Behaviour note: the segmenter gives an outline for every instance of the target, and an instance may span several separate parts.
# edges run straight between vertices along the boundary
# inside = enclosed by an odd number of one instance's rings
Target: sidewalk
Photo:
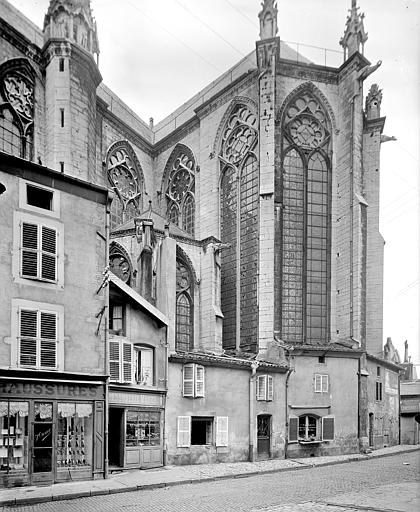
[[[13,488],[0,490],[0,506],[24,505],[116,493],[158,488],[178,485],[233,478],[237,478],[284,471],[299,470],[319,466],[323,466],[363,460],[420,450],[420,445],[400,445],[374,451],[369,454],[358,454],[300,459],[281,459],[256,462],[219,463],[215,464],[180,466],[168,466],[156,469],[127,471],[111,474],[107,480],[92,480],[80,482],[69,482],[43,487],[29,487]]]

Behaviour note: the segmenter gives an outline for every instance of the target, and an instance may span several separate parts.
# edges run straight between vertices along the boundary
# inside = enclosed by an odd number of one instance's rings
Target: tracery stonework
[[[258,205],[259,167],[256,148],[258,142],[257,117],[246,104],[238,103],[231,113],[222,132],[222,139],[219,157],[221,164],[220,199],[221,231],[221,241],[230,245],[221,253],[221,308],[224,316],[223,333],[223,348],[256,351],[257,333],[257,276],[258,254]]]
[[[185,261],[177,256],[176,267],[176,350],[184,351],[188,351],[193,348],[193,285],[192,274]]]
[[[9,102],[16,112],[27,120],[32,121],[33,119],[33,86],[22,77],[17,75],[10,75],[5,77],[4,82],[4,87],[6,96]]]
[[[170,166],[166,190],[167,214],[167,219],[194,237],[195,209],[195,162],[190,152],[175,148],[175,154],[169,158]]]

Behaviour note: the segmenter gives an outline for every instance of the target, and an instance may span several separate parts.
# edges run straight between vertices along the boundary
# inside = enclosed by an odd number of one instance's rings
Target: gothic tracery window
[[[34,82],[27,74],[17,69],[11,69],[3,73],[0,71],[0,150],[19,157],[31,160],[33,159],[33,135],[34,113]]]
[[[165,190],[167,217],[168,221],[176,225],[194,237],[195,209],[195,161],[191,152],[186,146],[178,145],[172,153],[168,161],[165,172],[166,186]]]
[[[287,107],[281,129],[283,135],[281,139],[282,157],[281,174],[276,176],[276,202],[282,205],[282,229],[275,234],[281,243],[281,270],[277,289],[280,290],[275,307],[275,311],[281,311],[281,318],[276,320],[283,340],[290,342],[322,343],[328,341],[329,252],[330,234],[331,140],[328,118],[321,104],[311,92],[307,91],[292,99]]]
[[[139,215],[141,212],[144,189],[144,183],[142,171],[134,152],[130,145],[125,141],[121,141],[112,145],[107,154],[107,164],[108,180],[116,195],[111,207],[111,228],[118,226]]]
[[[178,253],[176,264],[176,329],[175,338],[176,350],[183,351],[190,351],[193,347],[193,320],[194,306],[193,293],[194,289],[192,273],[190,266],[182,255]]]
[[[227,349],[240,349],[248,351],[255,351],[257,346],[257,313],[258,229],[258,209],[259,165],[256,154],[256,147],[258,142],[257,121],[255,114],[245,104],[237,104],[227,120],[222,136],[222,142],[219,156],[221,168],[220,193],[221,241],[231,246],[222,251],[221,260],[221,308],[224,316],[223,333],[223,347]]]

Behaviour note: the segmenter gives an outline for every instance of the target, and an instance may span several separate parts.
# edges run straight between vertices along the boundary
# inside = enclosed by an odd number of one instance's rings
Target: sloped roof
[[[166,218],[162,216],[159,213],[152,211],[147,210],[138,216],[142,219],[149,219],[153,221],[153,228],[159,231],[164,232],[165,226],[168,222]],[[134,219],[130,219],[130,220],[114,228],[111,233],[112,234],[120,233],[124,231],[128,231],[135,230],[135,224]],[[172,223],[169,223],[169,232],[171,235],[175,235],[187,238],[192,238],[190,234]]]

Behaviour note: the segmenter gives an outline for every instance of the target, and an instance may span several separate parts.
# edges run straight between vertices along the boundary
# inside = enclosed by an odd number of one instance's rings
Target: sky
[[[255,42],[259,37],[258,13],[262,7],[259,0],[110,0],[90,0],[97,23],[100,48],[99,67],[105,84],[147,123],[152,116],[157,123],[255,48]],[[364,22],[369,38],[365,46],[365,55],[373,64],[382,59],[382,66],[364,82],[365,95],[373,83],[377,83],[383,91],[381,114],[387,117],[384,134],[396,137],[398,141],[383,143],[381,153],[381,212],[380,229],[385,242],[384,301],[384,343],[389,336],[403,358],[404,340],[408,340],[412,361],[420,364],[419,295],[420,245],[419,207],[420,187],[419,173],[420,107],[420,0],[357,0],[365,17]],[[344,32],[346,17],[352,0],[278,0],[278,13],[279,36],[283,41],[300,43],[299,52],[321,65],[327,55],[326,65],[336,66],[342,63],[340,39]],[[41,28],[49,0],[10,0],[10,2]],[[329,49],[328,52],[303,45]]]

